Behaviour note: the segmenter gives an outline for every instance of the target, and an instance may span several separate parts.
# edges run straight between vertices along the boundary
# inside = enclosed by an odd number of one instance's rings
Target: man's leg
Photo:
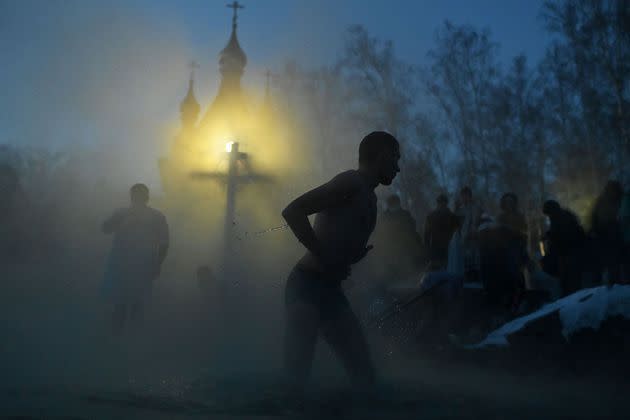
[[[285,358],[285,368],[291,390],[299,396],[303,393],[307,381],[309,377],[315,349],[319,326],[319,310],[315,305],[299,301],[295,301],[286,305]]]
[[[360,323],[347,303],[347,306],[337,314],[334,318],[326,319],[322,326],[322,332],[325,339],[342,362],[355,386],[360,390],[365,391],[370,391],[373,387],[375,383],[375,373],[367,342]]]

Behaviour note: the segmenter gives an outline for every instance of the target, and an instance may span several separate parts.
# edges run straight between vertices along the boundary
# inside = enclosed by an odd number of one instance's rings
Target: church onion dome
[[[200,109],[200,105],[197,101],[194,94],[194,80],[191,78],[189,81],[189,86],[187,94],[181,104],[179,109],[183,112],[187,112],[186,111],[198,113]]]
[[[221,73],[223,74],[235,71],[242,73],[247,63],[247,58],[239,43],[236,33],[236,25],[233,25],[231,36],[225,48],[220,52],[219,59]]]
[[[196,99],[194,93],[194,80],[192,74],[189,82],[189,86],[187,94],[182,102],[180,106],[180,111],[183,119],[188,121],[185,122],[191,121],[196,119],[200,111],[200,105]]]

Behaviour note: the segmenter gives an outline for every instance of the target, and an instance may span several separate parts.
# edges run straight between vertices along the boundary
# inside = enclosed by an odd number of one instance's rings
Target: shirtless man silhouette
[[[285,364],[292,392],[302,394],[310,373],[316,342],[320,333],[342,362],[354,385],[361,390],[369,390],[374,383],[375,375],[366,340],[359,322],[341,288],[341,282],[350,275],[350,267],[364,258],[373,246],[366,244],[376,224],[377,200],[374,190],[379,184],[390,185],[399,171],[398,161],[400,157],[398,140],[386,132],[372,132],[362,140],[359,149],[359,169],[343,172],[328,182],[308,192],[291,202],[282,213],[292,231],[307,251],[290,273],[285,290],[287,325],[285,347]],[[308,215],[317,214],[313,226],[309,223]]]

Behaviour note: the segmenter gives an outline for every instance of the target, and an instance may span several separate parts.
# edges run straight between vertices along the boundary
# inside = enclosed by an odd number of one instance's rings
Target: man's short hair
[[[444,194],[440,194],[439,196],[438,194],[437,200],[436,200],[438,204],[441,204],[448,205],[448,197]]]
[[[130,189],[130,192],[132,195],[141,194],[148,197],[149,193],[149,189],[146,185],[141,183],[136,183],[138,184],[134,184]]]
[[[472,191],[470,187],[468,186],[464,186],[460,191],[460,195],[464,195],[465,194],[471,196],[472,196]]]
[[[399,148],[399,144],[396,138],[392,135],[383,131],[374,131],[363,138],[359,147],[359,164],[372,162],[387,148],[391,148],[396,150]]]

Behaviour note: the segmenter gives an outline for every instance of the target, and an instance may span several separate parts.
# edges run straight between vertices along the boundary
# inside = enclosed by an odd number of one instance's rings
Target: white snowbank
[[[602,321],[609,317],[618,316],[630,319],[630,286],[615,285],[611,288],[603,286],[581,290],[573,294],[544,306],[539,310],[526,316],[515,319],[492,332],[481,342],[468,348],[481,348],[491,346],[505,346],[509,345],[507,337],[526,326],[530,322],[543,317],[558,310],[560,320],[562,324],[562,333],[566,339],[576,331],[586,328],[598,329]]]

